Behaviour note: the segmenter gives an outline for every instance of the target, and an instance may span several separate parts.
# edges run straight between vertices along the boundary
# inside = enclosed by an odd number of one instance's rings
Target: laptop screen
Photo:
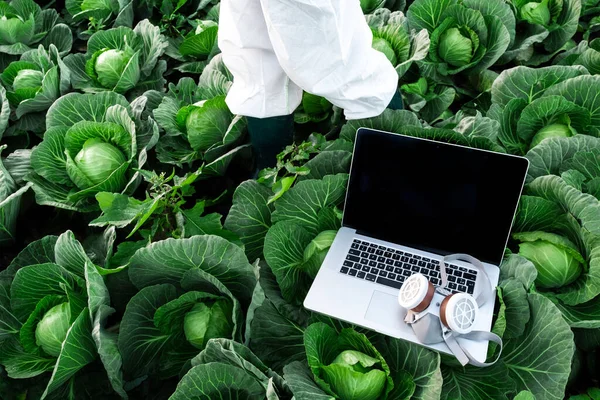
[[[442,255],[457,253],[466,253],[486,262],[498,265],[501,261],[528,167],[527,159],[400,135],[362,129],[357,135],[344,213],[344,226],[356,229],[362,234],[394,243]]]

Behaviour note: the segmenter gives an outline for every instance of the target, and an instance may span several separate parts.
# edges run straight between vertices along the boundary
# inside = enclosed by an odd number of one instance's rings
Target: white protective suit
[[[398,76],[394,68],[383,53],[372,49],[372,33],[366,22],[358,0],[222,0],[220,8],[219,43],[224,62],[234,76],[234,81],[226,100],[229,107],[233,113],[246,116],[261,118],[291,114],[301,102],[302,90],[324,97],[333,104],[344,109],[347,120],[371,117],[381,114],[390,102],[397,89]]]

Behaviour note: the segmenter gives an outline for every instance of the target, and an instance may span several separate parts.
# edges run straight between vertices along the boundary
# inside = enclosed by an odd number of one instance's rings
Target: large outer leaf
[[[303,340],[304,329],[307,324],[309,313],[303,307],[290,304],[282,298],[279,287],[274,276],[267,266],[260,268],[260,278],[255,290],[251,305],[248,311],[248,322],[246,332],[246,340],[253,352],[264,362],[276,371],[281,371],[286,364],[297,360],[305,360],[305,352]]]
[[[527,292],[522,282],[516,279],[509,279],[504,281],[500,284],[502,291],[502,298],[506,308],[505,312],[506,324],[506,328],[503,337],[504,339],[519,338],[523,333],[526,326],[530,319],[530,311],[527,299]]]
[[[537,271],[532,262],[521,256],[513,254],[504,259],[501,265],[500,276],[500,280],[503,281],[513,278],[519,281],[527,289],[529,289],[537,277]]]
[[[175,392],[169,399],[172,400],[210,400],[218,398],[225,400],[245,399],[250,400],[261,400],[265,399],[266,390],[262,385],[243,369],[228,364],[220,363],[211,363],[207,364],[203,364],[193,367],[183,378],[179,383]]]
[[[430,400],[439,399],[442,391],[442,376],[440,368],[440,358],[439,354],[416,344],[394,338],[382,336],[378,342],[376,342],[376,346],[390,367],[392,378],[403,371],[408,372],[412,377],[416,385],[415,391],[411,399],[417,399]]]
[[[11,306],[14,313],[21,321],[25,320],[30,313],[35,309],[37,302],[47,295],[65,295],[67,290],[74,288],[75,283],[74,276],[61,267],[55,264],[47,263],[24,267],[17,271],[11,286]]]
[[[280,287],[284,299],[294,304],[301,304],[307,293],[313,278],[308,271],[304,270],[304,252],[309,243],[314,239],[314,235],[302,226],[294,221],[281,221],[272,226],[269,230],[266,236],[264,250],[266,260],[274,274]]]
[[[322,179],[327,175],[334,175],[342,173],[349,173],[352,156],[352,153],[344,150],[336,150],[332,151],[323,151],[305,164],[304,167],[308,168],[311,171],[306,175],[298,176],[298,181],[301,181],[309,179]]]
[[[317,384],[314,380],[311,372],[303,361],[294,361],[284,367],[284,376],[294,394],[294,398],[298,400],[334,400],[335,397],[324,392]]]
[[[113,92],[105,92],[96,94],[87,94],[71,93],[61,97],[49,108],[46,120],[47,129],[54,127],[70,127],[77,122],[82,121],[91,121],[102,122],[109,107],[118,104],[124,107],[129,111],[129,104],[123,96]]]
[[[410,6],[407,13],[408,21],[411,29],[417,29],[415,30],[425,29],[431,33],[437,27],[438,27],[442,19],[442,15],[449,6],[456,4],[456,0],[415,0]]]
[[[212,275],[220,281],[244,304],[248,304],[256,281],[254,269],[249,263],[241,248],[218,236],[206,235],[183,239],[172,239],[156,242],[138,251],[131,259],[129,270],[130,279],[137,287],[141,288],[159,283],[171,283],[178,286],[181,279],[188,270],[195,268],[199,268]]]
[[[544,140],[527,153],[527,157],[530,162],[527,178],[527,182],[531,182],[538,177],[551,174],[554,175],[559,175],[561,171],[561,167],[571,160],[577,153],[600,147],[600,139],[585,135],[577,135],[570,138],[552,138]]]
[[[560,49],[577,31],[579,18],[581,11],[581,0],[564,0],[562,6],[562,11],[557,21],[558,27],[550,31],[550,33],[546,41],[544,41],[544,46],[547,51],[551,53]]]
[[[137,24],[133,31],[137,35],[137,39],[142,43],[138,44],[142,50],[140,60],[141,62],[140,67],[142,74],[146,76],[150,75],[156,64],[159,58],[164,52],[168,45],[166,38],[160,34],[160,27],[155,26],[146,19]]]
[[[521,98],[530,102],[541,96],[546,89],[558,83],[580,75],[584,75],[588,73],[584,67],[552,66],[543,68],[516,67],[503,71],[494,82],[492,88],[492,103],[506,106],[510,100]]]
[[[53,263],[55,262],[54,252],[55,244],[58,238],[58,236],[48,235],[27,245],[11,262],[5,270],[0,272],[0,278],[6,278],[12,280],[17,271],[23,267],[36,264]]]
[[[568,325],[552,302],[539,294],[529,294],[528,299],[531,312],[531,319],[526,328],[524,335],[518,338],[506,340],[501,360],[509,370],[509,374],[517,383],[517,391],[524,390],[529,390],[537,397],[545,399],[562,399],[569,374],[574,350],[573,335]]]
[[[79,315],[68,331],[59,356],[47,386],[41,399],[43,399],[66,382],[76,373],[82,368],[93,361],[97,356],[95,345],[91,335],[91,331],[92,327],[89,313],[86,307]]]
[[[597,95],[600,93],[600,76],[594,75],[582,75],[561,82],[549,88],[544,94],[544,96],[550,96],[555,95],[564,97],[565,99],[589,110],[591,114],[591,125],[600,129],[600,96]]]
[[[300,182],[284,194],[275,204],[275,210],[272,214],[272,219],[273,223],[281,221],[293,221],[299,224],[303,227],[311,234],[315,236],[318,232],[318,215],[321,210],[328,207],[337,205],[344,199],[348,178],[348,174],[327,175],[323,180],[308,180]]]
[[[442,366],[443,385],[441,396],[442,400],[461,399],[466,399],[483,400],[491,398],[496,399],[508,399],[508,394],[515,391],[515,384],[510,378],[507,370],[503,363],[499,362],[492,366],[485,368],[480,368],[469,365],[465,367],[456,367]]]
[[[233,232],[238,235],[245,246],[245,251],[248,258],[251,261],[261,257],[263,252],[264,239],[271,224],[271,214],[273,206],[266,203],[272,191],[253,180],[249,180],[244,182],[237,187],[233,197],[233,204],[225,222],[225,228]]]
[[[154,325],[154,314],[157,309],[177,297],[175,286],[165,284],[146,287],[133,297],[128,304],[120,326],[120,333],[118,339],[118,347],[123,359],[123,369],[126,379],[132,379],[143,376],[154,370],[156,366],[157,357],[170,342],[169,335],[165,335]]]

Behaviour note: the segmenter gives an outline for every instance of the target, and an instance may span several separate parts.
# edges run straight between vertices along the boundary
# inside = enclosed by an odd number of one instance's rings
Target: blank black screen
[[[528,167],[527,159],[512,156],[399,135],[362,129],[358,132],[344,214],[344,225],[372,237],[442,255],[457,253],[467,253],[485,262],[498,265],[501,261]]]

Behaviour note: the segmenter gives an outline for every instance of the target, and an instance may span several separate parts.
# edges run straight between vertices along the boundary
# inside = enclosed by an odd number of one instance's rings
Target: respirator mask
[[[473,330],[480,307],[494,298],[495,292],[481,262],[473,257],[465,254],[457,254],[444,257],[440,263],[441,286],[436,287],[423,275],[419,273],[414,274],[405,281],[399,292],[398,301],[401,307],[407,309],[405,322],[411,326],[416,336],[421,343],[428,345],[445,342],[449,349],[463,366],[469,363],[476,366],[485,367],[494,364],[498,359],[502,351],[502,339],[497,335],[490,332]],[[448,283],[446,267],[447,263],[454,260],[468,262],[477,270],[480,277],[479,286],[475,288],[474,296],[464,293],[455,293],[447,287]],[[495,342],[501,347],[496,359],[489,363],[483,363],[473,358],[471,354],[458,343],[457,338],[461,338],[478,341],[488,341]]]

